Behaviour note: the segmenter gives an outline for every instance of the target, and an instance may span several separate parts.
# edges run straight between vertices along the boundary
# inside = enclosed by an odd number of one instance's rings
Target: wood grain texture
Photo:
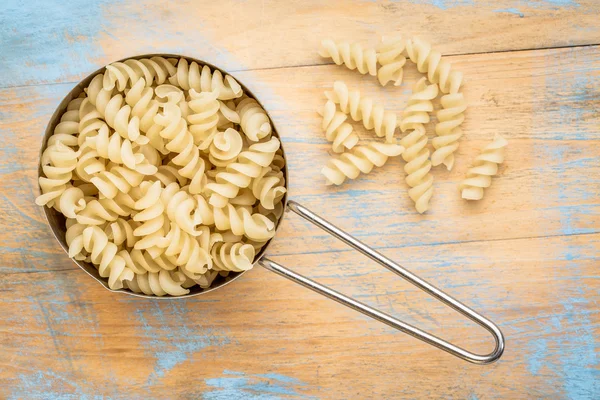
[[[297,0],[289,1],[267,0],[258,1],[222,0],[217,5],[212,1],[165,1],[76,0],[29,1],[26,5],[16,0],[6,0],[0,12],[0,30],[4,39],[0,60],[0,70],[7,71],[0,78],[0,87],[75,81],[86,76],[100,65],[135,54],[154,52],[176,52],[200,58],[231,71],[328,63],[315,53],[319,43],[325,36],[339,40],[360,40],[366,45],[374,45],[381,35],[401,34],[407,36],[420,36],[432,42],[444,54],[463,54],[596,44],[600,35],[598,20],[600,5],[596,0],[489,0],[479,1],[467,0],[343,1]]]
[[[600,396],[599,319],[600,213],[600,52],[597,2],[572,0],[485,2],[437,0],[421,2],[259,2],[183,3],[167,6],[162,3],[90,2],[86,9],[64,1],[51,7],[9,2],[0,12],[0,88],[0,248],[0,399],[172,398],[196,399],[359,398],[596,398]],[[34,205],[39,144],[50,114],[78,79],[105,62],[138,52],[179,51],[209,60],[229,69],[257,95],[269,112],[284,142],[290,169],[290,196],[497,322],[507,338],[507,351],[498,363],[485,367],[470,365],[338,305],[259,268],[221,290],[189,300],[151,301],[109,293],[71,263],[52,236],[40,209]],[[466,76],[465,93],[469,106],[455,171],[434,170],[434,196],[429,213],[418,216],[407,197],[401,160],[392,160],[382,169],[338,188],[326,187],[318,171],[330,155],[315,110],[324,103],[322,92],[338,78],[385,103],[387,109],[400,113],[419,73],[409,66],[403,87],[381,89],[375,80],[318,60],[314,49],[322,36],[374,41],[378,34],[409,28],[434,42]],[[491,351],[491,338],[476,326],[291,214],[285,220],[269,252],[274,259],[336,289],[478,352]],[[472,158],[498,132],[509,140],[506,163],[480,203],[461,201],[457,187]],[[354,125],[364,142],[373,136]],[[241,33],[222,34],[232,25]]]

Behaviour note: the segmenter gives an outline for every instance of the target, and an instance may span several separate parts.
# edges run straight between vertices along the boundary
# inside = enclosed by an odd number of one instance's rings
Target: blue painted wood
[[[351,31],[356,38],[419,25],[425,14],[434,21],[425,28],[447,53],[464,53],[596,43],[598,3],[591,1],[557,0],[486,2],[435,0],[420,2],[356,2],[353,8],[304,2],[295,4],[297,14],[291,14],[284,3],[227,2],[205,5],[102,1],[20,2],[8,0],[0,10],[0,133],[4,139],[0,149],[0,332],[0,398],[197,398],[218,399],[439,397],[441,393],[458,398],[594,398],[599,396],[598,317],[600,242],[600,151],[596,104],[600,52],[598,46],[451,58],[470,80],[465,89],[471,103],[459,160],[466,160],[495,132],[500,131],[510,139],[508,161],[482,204],[465,206],[454,191],[464,164],[451,174],[436,169],[436,194],[430,215],[416,216],[403,192],[400,161],[394,160],[384,169],[341,188],[323,188],[318,170],[329,155],[314,110],[323,90],[336,78],[348,79],[400,112],[409,90],[381,92],[377,84],[332,65],[253,71],[257,68],[323,63],[313,54],[320,35]],[[109,294],[72,264],[51,236],[35,204],[38,144],[49,115],[78,79],[107,61],[133,53],[158,50],[181,51],[208,59],[231,70],[259,96],[271,114],[288,150],[292,196],[326,215],[342,227],[478,309],[502,326],[508,339],[507,353],[500,363],[484,369],[462,363],[257,269],[224,290],[195,299],[176,302],[149,301]],[[490,339],[440,306],[297,219],[288,219],[270,251],[279,260],[324,283],[467,346],[484,349]],[[458,27],[471,26],[476,21],[487,29],[485,36]],[[223,34],[225,27],[235,26],[245,34]],[[550,40],[534,37],[542,26]],[[417,76],[407,70],[407,81]]]

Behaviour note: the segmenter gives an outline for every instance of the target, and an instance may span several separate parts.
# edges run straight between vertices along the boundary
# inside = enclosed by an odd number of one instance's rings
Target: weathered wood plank
[[[273,67],[325,63],[313,53],[320,38],[335,31],[340,37],[369,38],[413,25],[417,33],[439,44],[443,53],[466,53],[598,43],[598,4],[591,1],[477,2],[435,0],[422,4],[357,2],[352,8],[329,2],[222,2],[215,5],[95,2],[85,9],[67,2],[45,7],[9,1],[0,13],[0,38],[5,39],[0,56],[0,87],[19,86],[0,89],[0,250],[0,398],[174,398],[439,398],[595,398],[600,393],[598,296],[600,255],[600,143],[597,84],[600,73],[600,47],[592,46],[561,49],[453,56],[450,61],[466,75],[465,93],[470,106],[455,171],[435,170],[435,190],[431,213],[418,216],[406,196],[401,162],[395,159],[377,172],[339,188],[326,188],[318,171],[329,155],[315,111],[323,102],[322,91],[339,78],[384,102],[389,110],[402,111],[410,87],[380,89],[374,80],[332,65],[269,69]],[[291,196],[498,322],[507,337],[507,351],[501,362],[484,368],[467,364],[257,268],[233,285],[193,300],[147,301],[108,293],[70,262],[45,225],[42,211],[34,205],[39,142],[50,114],[73,84],[35,84],[74,81],[109,60],[146,51],[178,51],[201,57],[235,71],[265,104],[281,134],[289,158]],[[400,280],[292,215],[284,223],[269,253],[282,263],[328,285],[476,351],[491,350],[489,335]],[[506,163],[482,202],[468,205],[459,198],[456,186],[474,155],[497,131],[509,139]],[[408,67],[405,80],[413,83],[419,74]],[[225,27],[234,26],[241,33],[223,34]],[[355,126],[365,141],[372,137]],[[18,27],[11,21],[23,14]]]
[[[3,273],[0,277],[0,291],[10,290],[0,305],[0,353],[4,355],[0,370],[0,397],[41,398],[55,394],[82,396],[93,393],[111,396],[195,398],[231,392],[241,398],[254,392],[276,396],[342,398],[438,397],[441,393],[453,398],[559,397],[564,396],[588,398],[599,390],[595,347],[600,328],[596,300],[598,293],[598,234],[561,237],[389,248],[384,254],[405,261],[406,266],[487,315],[501,326],[508,339],[506,354],[500,362],[488,367],[469,365],[307,291],[259,268],[228,287],[196,299],[173,301],[151,301],[110,294],[78,269],[59,272]],[[331,252],[327,254],[277,257],[279,261],[350,295],[477,351],[490,350],[490,336],[365,258],[349,253]],[[64,255],[45,255],[67,266],[72,265]],[[34,252],[22,255],[31,264],[41,260]]]
[[[597,23],[600,6],[595,0],[473,1],[458,0],[390,1],[377,2],[365,0],[349,3],[342,1],[246,1],[224,0],[216,4],[211,1],[179,2],[148,1],[55,1],[39,3],[8,0],[0,12],[0,34],[3,44],[0,54],[0,87],[78,80],[101,65],[131,55],[152,52],[177,52],[201,58],[230,70],[238,70],[326,63],[315,52],[322,38],[361,40],[370,46],[377,42],[379,36],[401,33],[406,36],[418,35],[431,41],[445,54],[461,54],[593,44],[599,44],[600,27]]]

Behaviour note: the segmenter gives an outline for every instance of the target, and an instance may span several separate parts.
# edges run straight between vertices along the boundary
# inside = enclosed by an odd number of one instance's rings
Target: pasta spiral
[[[134,207],[138,212],[133,216],[133,220],[142,224],[133,231],[134,235],[141,238],[135,244],[134,248],[141,250],[156,247],[165,248],[164,238],[165,234],[164,230],[165,224],[164,212],[165,208],[160,198],[162,189],[159,181],[153,183],[145,182],[140,185],[140,196],[135,202]]]
[[[429,122],[430,120],[429,112],[433,112],[433,105],[432,100],[438,95],[438,88],[436,84],[427,85],[427,78],[424,77],[415,83],[412,90],[412,94],[408,100],[407,105],[402,114],[402,119],[400,123],[400,128],[403,132],[409,129],[414,129],[419,125],[423,125]]]
[[[347,178],[352,179],[356,179],[361,172],[367,174],[372,170],[374,166],[381,167],[386,163],[389,157],[401,155],[405,148],[395,144],[374,142],[366,146],[360,146],[356,147],[349,152],[343,154],[338,158],[332,158],[322,170],[321,173],[325,176],[327,185],[341,185]]]
[[[178,271],[173,271],[161,270],[158,272],[149,272],[145,274],[136,274],[134,278],[130,281],[125,282],[128,288],[137,293],[143,293],[147,295],[163,296],[167,295],[176,296],[181,296],[189,293],[189,290],[183,287],[183,285],[186,280],[184,274]]]
[[[106,162],[101,159],[97,151],[91,147],[89,143],[83,143],[79,150],[80,155],[77,161],[75,171],[79,179],[85,182],[90,182],[93,176],[98,173],[106,170]]]
[[[204,65],[201,71],[199,65],[195,62],[189,63],[182,57],[177,64],[177,69],[175,74],[168,79],[171,84],[179,86],[185,90],[193,89],[197,92],[211,92],[214,90],[219,92],[218,99],[223,100],[228,100],[242,96],[243,92],[241,87],[234,78],[228,75],[224,77],[219,70],[212,71],[208,66]]]
[[[124,203],[124,201],[117,201],[113,199],[102,198],[89,201],[82,210],[76,213],[76,219],[78,223],[85,225],[103,225],[107,222],[114,222],[120,217],[128,217],[131,213],[132,209],[128,205],[119,203]]]
[[[475,159],[472,167],[468,169],[466,176],[460,185],[461,193],[463,199],[472,200],[478,200],[483,199],[484,189],[491,185],[491,177],[497,174],[498,169],[498,165],[504,161],[504,149],[508,143],[502,136],[496,134],[492,143],[488,144]]]
[[[442,110],[437,112],[438,123],[435,128],[437,137],[432,139],[432,143],[435,149],[436,149],[431,156],[433,167],[441,164],[445,164],[448,170],[452,169],[454,165],[454,153],[459,146],[458,142],[463,133],[459,126],[464,122],[464,112],[466,109],[466,103],[462,93],[455,93],[442,96],[441,100]]]
[[[49,147],[54,145],[59,141],[63,144],[70,147],[74,147],[78,145],[79,123],[80,119],[79,114],[79,110],[84,100],[83,98],[75,98],[68,103],[67,110],[61,117],[59,122],[54,129],[53,134],[48,140],[47,146]]]
[[[218,95],[218,91],[197,93],[194,89],[190,89],[190,99],[188,105],[191,111],[187,118],[189,124],[189,129],[194,139],[194,143],[202,150],[207,150],[217,132],[217,127],[219,120],[218,112],[220,108],[220,104],[217,99]]]
[[[190,235],[197,236],[203,232],[199,230],[199,221],[192,213],[196,207],[196,203],[193,197],[189,195],[186,191],[180,189],[176,183],[171,183],[161,192],[161,200],[166,210],[167,216],[170,221],[176,223],[178,227]]]
[[[165,250],[165,254],[171,263],[180,266],[185,269],[186,275],[192,278],[196,277],[195,274],[203,274],[213,266],[213,262],[207,250],[202,247],[195,237],[182,230],[178,225],[172,222],[170,230],[166,237],[169,244]]]
[[[271,123],[264,109],[259,105],[257,101],[251,98],[244,98],[236,105],[236,112],[239,116],[240,120],[240,125],[247,138],[253,142],[256,142],[270,135],[272,131]]]
[[[190,193],[195,194],[202,191],[206,183],[206,178],[204,174],[206,167],[205,160],[200,155],[198,148],[195,146],[193,137],[187,128],[186,122],[181,115],[181,111],[178,106],[172,103],[167,103],[163,105],[164,113],[156,115],[155,120],[163,128],[160,132],[160,136],[167,140],[166,148],[170,151],[178,154],[171,161],[180,167],[179,174],[184,177],[191,179],[189,186]]]
[[[364,49],[359,43],[335,42],[329,38],[321,42],[321,47],[319,51],[319,56],[326,58],[330,58],[338,65],[345,64],[347,68],[352,70],[356,69],[363,75],[368,73],[373,76],[377,76],[377,56],[374,49]]]
[[[209,149],[209,159],[214,166],[224,167],[235,161],[242,150],[243,142],[242,138],[239,132],[232,128],[228,128],[226,131],[217,133],[212,142]]]
[[[230,230],[236,235],[243,235],[252,240],[263,242],[272,238],[275,233],[275,224],[269,218],[264,215],[256,213],[252,213],[249,207],[239,206],[234,206],[230,203],[222,208],[213,207],[203,196],[196,196],[198,206],[197,211],[203,225],[211,226],[213,225],[220,231],[225,231]]]
[[[139,120],[139,130],[145,133],[149,132],[154,123],[154,118],[159,110],[159,102],[154,98],[154,89],[146,86],[147,81],[143,78],[139,79],[125,95],[125,101],[131,108],[131,115]],[[159,147],[157,150],[161,150]]]
[[[403,79],[403,68],[406,62],[405,51],[405,41],[400,37],[393,37],[389,38],[382,38],[381,43],[376,47],[378,61],[381,66],[377,73],[378,79],[381,85],[385,86],[388,82],[393,81],[395,86],[400,86]]]
[[[95,185],[101,194],[107,198],[112,199],[120,192],[124,193],[128,193],[131,188],[139,185],[143,181],[144,177],[142,173],[117,165],[112,165],[105,171],[103,171],[94,176],[90,179],[91,183]]]
[[[123,139],[118,133],[109,134],[109,128],[105,123],[98,131],[98,133],[94,136],[86,138],[86,142],[90,148],[96,150],[99,156],[109,160],[116,164],[123,164],[130,169],[134,170],[137,164],[142,163],[145,159],[144,155],[139,153],[134,154],[131,141],[127,139]]]
[[[336,81],[333,86],[333,90],[325,92],[327,98],[340,106],[341,111],[350,115],[353,120],[358,122],[362,121],[365,128],[370,130],[374,129],[377,136],[381,137],[385,136],[387,143],[392,143],[395,130],[397,126],[397,118],[395,113],[385,111],[382,105],[375,103],[370,97],[362,97],[358,90],[349,90],[346,84],[341,81]]]
[[[123,281],[128,281],[134,278],[134,272],[126,266],[125,260],[121,254],[123,251],[118,251],[118,246],[108,240],[107,235],[98,226],[88,226],[83,229],[81,233],[80,239],[71,241],[69,244],[69,256],[74,257],[81,253],[82,249],[90,254],[90,259],[93,264],[97,266],[99,275],[104,278],[108,278],[108,286],[112,289],[119,289],[123,288]],[[76,225],[68,229],[72,230]]]
[[[81,189],[68,184],[66,189],[62,193],[58,199],[58,201],[55,201],[54,206],[56,209],[68,218],[76,218],[77,213],[84,209],[86,206],[86,202],[84,198],[84,193]]]
[[[431,83],[438,84],[440,89],[443,93],[457,93],[462,82],[462,73],[456,71],[451,68],[451,64],[445,59],[441,55],[438,51],[432,49],[431,45],[417,38],[406,40],[406,51],[409,57],[417,66],[420,73],[427,73],[428,78]]]
[[[122,62],[116,62],[111,64],[106,67],[106,71],[103,76],[103,88],[106,90],[113,90],[116,86],[118,91],[123,92],[129,83],[133,86],[141,79],[144,79],[146,85],[150,86],[154,81],[159,85],[165,82],[168,77],[176,72],[174,65],[175,60],[171,60],[156,56],[149,59],[129,59]]]
[[[253,246],[249,244],[237,243],[217,243],[212,249],[211,254],[214,260],[214,269],[220,271],[244,271],[252,268],[255,255],[255,250]]]
[[[207,184],[207,189],[211,188],[213,194],[218,194],[223,197],[216,196],[212,197],[212,204],[218,207],[223,207],[227,203],[227,199],[231,200],[238,196],[238,192],[237,188],[241,189],[246,188],[251,184],[252,179],[259,177],[264,168],[269,166],[275,161],[276,153],[280,148],[280,143],[277,138],[271,137],[269,141],[256,143],[250,146],[247,150],[243,151],[239,154],[237,162],[232,163],[227,165],[226,171],[216,173],[216,182]]]
[[[322,127],[325,132],[326,139],[333,143],[332,146],[333,151],[337,153],[341,153],[354,147],[358,143],[359,139],[358,135],[353,131],[353,127],[349,123],[345,122],[347,117],[344,113],[336,110],[335,102],[328,100],[323,109],[318,112],[323,118]]]
[[[420,213],[424,213],[428,209],[433,190],[433,177],[430,172],[431,168],[431,161],[429,160],[430,152],[427,146],[427,138],[424,126],[420,124],[416,124],[410,133],[400,140],[400,144],[406,148],[402,156],[406,162],[404,169],[407,175],[406,181],[410,188],[408,192],[409,196],[415,204],[416,210]]]
[[[272,210],[275,208],[275,204],[279,203],[281,199],[286,192],[283,174],[281,171],[276,172],[269,167],[265,167],[259,176],[254,179],[252,183],[252,192],[254,197],[259,200],[260,204],[267,210]]]
[[[95,106],[99,114],[105,120],[107,124],[117,132],[124,138],[134,141],[139,138],[140,134],[139,127],[139,119],[135,116],[130,119],[132,109],[126,102],[121,94],[117,94],[113,96],[111,91],[105,90],[102,86],[102,75],[98,75],[92,79],[87,89],[88,98],[90,103]]]
[[[58,141],[54,144],[46,148],[42,154],[41,159],[42,170],[45,176],[39,177],[39,184],[41,189],[42,195],[36,199],[36,204],[41,205],[47,205],[52,208],[54,202],[65,190],[72,177],[72,171],[76,168],[78,153],[71,148]]]

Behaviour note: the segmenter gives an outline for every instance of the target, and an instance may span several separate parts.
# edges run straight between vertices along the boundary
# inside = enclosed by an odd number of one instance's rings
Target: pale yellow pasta
[[[139,224],[132,220],[127,220],[119,217],[113,222],[107,225],[104,231],[109,239],[118,246],[122,245],[130,249],[133,248],[137,239],[133,232],[139,225]]]
[[[89,253],[91,262],[98,268],[98,272],[101,277],[108,278],[108,286],[112,289],[119,289],[123,288],[123,281],[133,280],[134,272],[126,266],[125,260],[120,253],[117,245],[109,241],[107,236],[98,226],[88,226],[81,232],[81,241],[73,241],[69,246],[69,256],[74,257],[81,252],[82,249]]]
[[[183,230],[175,223],[171,221],[170,230],[166,237],[167,246],[164,253],[172,264],[176,265],[185,270],[185,275],[193,279],[197,278],[197,274],[202,274],[213,267],[213,261],[208,251],[201,246],[196,237],[189,234]]]
[[[405,180],[410,187],[408,192],[409,196],[415,204],[416,210],[420,213],[427,211],[433,191],[433,177],[430,172],[431,168],[431,161],[429,160],[430,152],[427,146],[427,138],[425,129],[423,125],[417,124],[406,136],[401,139],[400,144],[406,148],[402,156],[406,162],[404,169],[407,175]]]
[[[153,57],[113,63],[102,73],[94,77],[78,98],[70,100],[41,157],[40,195],[35,202],[53,208],[66,216],[66,240],[70,256],[76,260],[93,264],[110,289],[127,289],[137,293],[159,296],[179,296],[188,294],[193,286],[207,289],[217,277],[226,278],[230,272],[240,272],[252,268],[255,256],[274,235],[276,225],[283,212],[283,198],[286,192],[284,174],[285,162],[278,138],[272,136],[272,125],[266,113],[256,100],[245,96],[240,85],[231,77],[184,59],[179,60]]]
[[[63,144],[70,147],[74,147],[78,145],[79,125],[80,118],[79,115],[79,110],[84,100],[84,98],[79,97],[72,100],[68,103],[67,110],[61,117],[59,122],[53,130],[53,135],[48,140],[47,147],[53,146],[59,141]]]
[[[134,207],[138,212],[133,216],[133,220],[142,224],[133,231],[134,235],[141,238],[135,244],[134,248],[142,250],[154,247],[164,248],[166,244],[164,239],[165,233],[164,227],[165,223],[165,218],[164,214],[165,208],[160,198],[162,190],[161,186],[159,182],[149,183],[151,182],[145,182],[140,185],[141,196],[135,202]]]
[[[337,111],[335,103],[329,99],[321,111],[319,109],[319,113],[322,117],[322,128],[325,132],[325,136],[328,141],[332,143],[332,150],[337,153],[341,153],[352,148],[358,143],[359,139],[358,135],[354,132],[353,128],[350,124],[346,122],[347,116],[343,112]]]
[[[108,126],[105,124],[98,130],[96,135],[87,138],[86,142],[90,148],[96,150],[99,156],[112,162],[118,164],[123,164],[130,169],[135,169],[137,164],[141,164],[145,159],[143,154],[138,153],[134,154],[131,141],[127,139],[123,139],[117,132],[110,134]],[[148,173],[149,175],[156,172],[156,168],[153,172]]]
[[[137,293],[143,293],[147,295],[163,296],[167,295],[176,296],[181,296],[189,293],[189,290],[183,287],[183,285],[186,280],[185,275],[178,271],[171,271],[161,270],[158,272],[149,272],[145,274],[136,274],[133,280],[125,282],[128,288]]]
[[[254,179],[252,183],[252,193],[255,198],[259,200],[260,204],[266,209],[271,210],[275,208],[275,204],[279,203],[286,192],[285,186],[285,182],[282,171],[273,171],[270,167],[265,167],[259,176]]]
[[[259,176],[263,168],[270,166],[274,160],[276,153],[280,148],[280,143],[277,138],[271,137],[269,141],[256,143],[252,145],[246,150],[240,153],[236,162],[227,165],[225,171],[220,171],[216,173],[214,182],[209,182],[206,186],[211,198],[211,205],[222,208],[232,199],[238,196],[240,189],[248,187],[253,179]]]
[[[275,224],[267,216],[257,213],[253,213],[251,208],[247,206],[235,206],[228,204],[222,208],[213,207],[203,196],[196,196],[198,205],[197,212],[202,224],[209,226],[213,225],[220,231],[225,231],[230,230],[237,235],[243,235],[252,240],[261,241],[265,241],[272,238],[275,233]]]
[[[158,114],[155,118],[156,123],[164,128],[160,132],[160,136],[167,140],[166,148],[170,151],[178,154],[171,161],[180,167],[179,174],[182,176],[190,179],[190,193],[200,193],[206,184],[206,179],[204,173],[206,169],[206,164],[204,159],[200,155],[198,148],[195,146],[192,134],[188,131],[186,122],[181,115],[181,111],[177,105],[172,103],[167,103],[162,106],[164,110],[162,114]]]
[[[209,159],[214,166],[221,167],[225,167],[235,161],[242,150],[243,144],[242,137],[239,132],[232,128],[228,128],[226,131],[217,133],[212,142],[209,149]]]
[[[121,92],[125,90],[128,85],[132,86],[143,78],[149,87],[154,81],[158,84],[164,83],[167,78],[176,72],[174,65],[177,60],[171,59],[171,60],[160,57],[153,57],[149,59],[130,59],[123,62],[116,62],[111,64],[106,67],[106,71],[103,76],[103,88],[106,90],[112,90],[116,87]]]
[[[472,164],[472,167],[468,169],[465,179],[460,183],[461,195],[463,199],[472,200],[479,200],[483,198],[484,193],[484,189],[490,187],[492,176],[496,175],[498,171],[498,165],[504,162],[504,149],[508,143],[501,135],[496,134],[492,143],[488,144],[475,159]]]
[[[60,196],[58,200],[55,204],[56,209],[68,218],[76,218],[77,213],[83,210],[86,206],[86,202],[84,198],[84,192],[79,188],[72,186],[71,187],[70,183]]]
[[[427,73],[428,80],[432,83],[439,84],[439,89],[444,93],[458,93],[462,80],[462,73],[453,70],[450,63],[437,51],[432,49],[430,44],[418,38],[414,38],[406,41],[406,51],[409,57],[417,66],[420,73]]]
[[[240,125],[243,132],[250,141],[256,142],[270,135],[272,131],[271,123],[267,115],[257,101],[251,98],[244,98],[236,105],[236,112],[239,116],[240,120]]]
[[[431,156],[433,167],[444,163],[449,171],[454,167],[454,153],[458,148],[459,144],[459,140],[463,133],[460,127],[464,120],[464,112],[467,106],[462,93],[455,93],[442,96],[441,101],[442,109],[437,112],[437,116],[438,122],[435,129],[437,136],[432,141],[435,150]]]
[[[199,227],[199,218],[195,217],[196,202],[192,196],[184,190],[180,190],[179,186],[175,183],[171,183],[161,192],[161,200],[166,210],[166,213],[169,220],[177,224],[179,228],[183,230],[188,234],[193,236],[197,236],[201,234]]]
[[[365,146],[358,146],[346,153],[344,153],[338,158],[331,158],[321,172],[325,176],[327,185],[341,185],[347,178],[352,179],[356,179],[361,173],[368,174],[375,167],[381,167],[387,162],[388,158],[402,154],[404,149],[401,145],[386,143],[379,143],[375,142]]]
[[[378,79],[381,85],[384,86],[391,81],[396,86],[401,85],[403,77],[403,68],[406,62],[406,41],[400,37],[390,37],[388,38],[383,38],[376,49],[377,53],[377,60],[381,66],[377,73]]]
[[[438,94],[438,88],[436,84],[427,85],[427,78],[423,77],[413,85],[412,93],[407,102],[407,106],[402,113],[402,118],[400,123],[400,127],[403,133],[404,132],[409,129],[415,129],[417,126],[426,124],[430,121],[430,117],[429,113],[433,111],[433,105],[432,100],[436,98]]]
[[[213,71],[207,66],[203,66],[201,72],[199,65],[195,62],[188,64],[187,59],[181,58],[177,64],[177,70],[175,74],[168,79],[171,83],[180,87],[185,90],[193,89],[197,92],[209,92],[216,91],[219,93],[218,98],[221,100],[228,100],[242,96],[243,92],[241,86],[236,82],[234,78],[228,75],[224,77],[221,72],[217,70]]]
[[[370,48],[364,49],[359,43],[337,42],[337,43],[330,39],[326,39],[321,42],[321,47],[319,51],[319,55],[326,58],[331,58],[338,66],[343,64],[348,68],[352,70],[356,69],[362,74],[369,74],[376,77],[377,71],[377,56],[375,50]]]
[[[252,268],[255,254],[255,250],[252,245],[240,243],[217,243],[212,249],[211,254],[215,264],[214,270],[235,271],[244,271]]]
[[[137,186],[144,180],[144,175],[140,172],[128,169],[128,168],[114,164],[107,166],[107,170],[97,174],[90,179],[91,183],[95,185],[103,196],[110,199],[114,198],[119,192],[126,193],[133,187]]]
[[[42,154],[41,159],[42,170],[45,176],[39,177],[39,184],[41,189],[42,195],[36,199],[36,204],[42,206],[44,205],[53,206],[54,202],[66,189],[72,177],[72,171],[77,167],[77,158],[79,153],[59,141],[52,145],[46,148]]]
[[[366,129],[373,129],[378,137],[385,137],[386,143],[392,143],[395,130],[397,126],[397,117],[395,113],[386,111],[382,105],[375,102],[369,97],[363,97],[358,90],[350,90],[344,82],[340,81],[336,81],[333,86],[333,90],[324,92],[327,98],[340,106],[341,111],[350,115],[353,120],[358,122],[361,121]]]
[[[202,150],[208,149],[213,139],[217,132],[217,128],[219,120],[219,114],[220,104],[218,100],[218,91],[197,93],[193,88],[189,92],[190,100],[188,103],[190,110],[187,120],[189,124],[189,129],[194,139],[194,143]]]

